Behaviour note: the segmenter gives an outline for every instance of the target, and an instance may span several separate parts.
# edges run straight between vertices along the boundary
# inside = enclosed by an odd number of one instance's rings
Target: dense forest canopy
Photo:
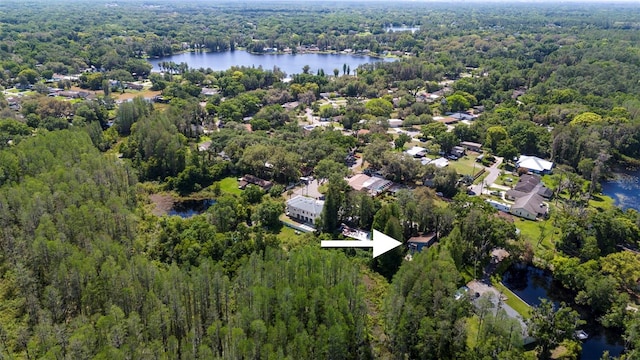
[[[594,4],[314,2],[32,1],[5,0],[0,5],[0,355],[7,358],[122,359],[400,359],[579,358],[582,344],[573,334],[585,321],[608,328],[625,347],[620,359],[635,359],[639,350],[640,216],[637,209],[621,210],[601,194],[601,181],[618,169],[640,165],[640,9],[636,3]],[[307,65],[294,75],[279,70],[237,66],[225,70],[195,69],[163,57],[184,52],[220,52],[236,50],[292,56],[306,52],[387,57],[393,60],[312,73]],[[548,198],[535,205],[550,212],[528,221],[497,210],[485,200],[501,200],[521,180],[539,179],[515,163],[521,154],[554,161],[553,173],[542,176]],[[519,302],[499,280],[509,265],[543,267],[571,297],[569,303],[544,301],[534,308]],[[381,231],[404,244],[373,260],[367,250],[321,250],[319,240],[340,239],[351,229]],[[304,192],[324,203],[308,234],[292,229],[288,201]],[[204,201],[209,208],[191,217],[168,216],[173,204]],[[386,182],[385,187],[361,192],[351,182],[355,174]],[[483,156],[453,156],[461,142],[479,144]],[[464,287],[478,279],[501,295],[481,294]],[[435,244],[418,251],[408,240],[431,236]],[[417,148],[425,156],[418,160],[404,150]],[[426,163],[443,156],[448,167]],[[162,57],[157,70],[147,60]],[[486,183],[493,166],[496,179]],[[317,195],[308,194],[315,183]]]

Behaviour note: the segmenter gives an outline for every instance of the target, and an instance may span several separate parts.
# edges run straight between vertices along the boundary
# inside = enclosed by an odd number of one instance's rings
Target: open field
[[[226,193],[239,195],[243,192],[238,187],[238,183],[237,178],[233,177],[228,177],[223,179],[219,182],[221,191]]]
[[[477,155],[467,155],[457,160],[449,161],[449,166],[456,170],[460,175],[470,175],[472,176],[480,170],[482,166],[475,162]]]

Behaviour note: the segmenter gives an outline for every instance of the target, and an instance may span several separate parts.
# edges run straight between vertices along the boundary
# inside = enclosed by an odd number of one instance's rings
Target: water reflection
[[[513,265],[503,276],[503,284],[524,301],[533,306],[539,305],[542,299],[548,299],[558,306],[560,302],[564,302],[575,308],[588,323],[581,328],[589,334],[589,338],[582,342],[582,352],[581,359],[599,359],[606,350],[612,356],[619,356],[625,348],[620,333],[603,328],[592,317],[588,308],[578,306],[574,303],[575,295],[563,287],[559,282],[554,280],[549,272],[530,266],[517,267]]]
[[[172,209],[168,211],[168,215],[173,216],[179,216],[183,218],[188,218],[200,214],[204,212],[211,206],[216,202],[212,199],[205,199],[203,200],[187,200],[181,201],[174,203]]]
[[[616,173],[613,179],[602,182],[602,190],[603,194],[612,197],[617,205],[623,209],[635,209],[640,211],[640,170],[630,170],[619,173]]]
[[[341,54],[308,53],[304,54],[252,54],[240,49],[235,51],[215,52],[190,52],[178,54],[162,58],[148,59],[153,66],[152,71],[160,71],[159,62],[173,62],[177,64],[184,62],[191,68],[210,68],[215,71],[228,69],[234,66],[261,67],[265,70],[271,70],[277,67],[288,75],[302,73],[302,69],[307,64],[310,68],[310,73],[315,74],[320,68],[327,74],[333,74],[334,69],[338,69],[342,75],[344,65],[349,66],[352,75],[359,65],[382,61],[395,61],[395,58],[379,58],[363,55]]]

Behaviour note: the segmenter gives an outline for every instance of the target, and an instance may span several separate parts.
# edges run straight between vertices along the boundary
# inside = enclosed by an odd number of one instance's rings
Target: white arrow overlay
[[[374,229],[373,232],[372,241],[350,240],[337,240],[321,241],[321,248],[334,248],[357,247],[362,247],[366,248],[371,247],[373,248],[373,258],[383,254],[393,249],[402,244],[402,243]]]

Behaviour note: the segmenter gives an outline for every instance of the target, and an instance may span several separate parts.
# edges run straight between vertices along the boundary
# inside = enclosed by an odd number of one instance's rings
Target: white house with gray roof
[[[510,213],[517,216],[531,220],[535,220],[539,217],[543,217],[547,216],[548,212],[548,207],[546,203],[544,203],[544,198],[536,192],[532,192],[517,199],[510,209]]]
[[[324,206],[324,202],[325,201],[299,195],[286,202],[286,207],[285,211],[286,215],[293,219],[303,222],[315,224],[317,219],[321,214]]]

